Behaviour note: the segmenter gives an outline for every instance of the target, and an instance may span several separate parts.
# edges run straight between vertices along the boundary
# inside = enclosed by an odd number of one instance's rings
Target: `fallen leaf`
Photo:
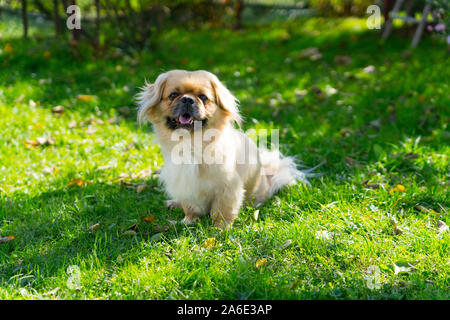
[[[406,153],[406,158],[409,159],[415,159],[419,157],[419,155],[415,153],[408,153],[407,155]]]
[[[142,219],[145,222],[150,223],[154,223],[155,221],[154,215],[152,214],[150,214],[148,215]]]
[[[424,212],[428,214],[432,214],[439,215],[439,212],[434,211],[433,209],[429,209],[421,205],[417,205],[415,208],[419,211]]]
[[[52,108],[52,113],[58,115],[59,115],[65,112],[65,110],[64,106],[58,105],[59,106],[54,106],[56,107]]]
[[[123,106],[125,107],[121,107],[116,110],[122,115],[125,116],[127,116],[131,114],[131,109],[127,106]]]
[[[267,259],[265,258],[261,258],[263,259],[257,259],[255,265],[258,269],[259,268],[267,264]]]
[[[89,135],[94,134],[97,130],[95,126],[93,125],[89,125],[87,128],[86,133]]]
[[[284,249],[288,247],[292,244],[293,241],[289,239],[285,241],[284,241],[281,246],[281,249]]]
[[[253,214],[253,217],[256,222],[258,219],[259,213],[259,209],[257,210],[255,210]]]
[[[85,183],[85,181],[79,178],[74,178],[76,179],[71,179],[68,185],[69,187],[72,186],[83,186]]]
[[[136,191],[137,193],[141,193],[143,191],[148,188],[148,185],[146,184],[140,184],[136,186]]]
[[[348,165],[353,166],[355,166],[358,167],[362,165],[356,160],[347,156],[345,156],[344,159]]]
[[[10,235],[8,236],[4,236],[0,235],[0,243],[4,243],[9,242],[15,239],[15,236]]]
[[[367,188],[376,189],[378,189],[380,186],[381,185],[377,183],[369,184],[367,179],[366,181],[362,182],[362,185]]]
[[[162,233],[157,233],[153,235],[150,239],[152,241],[157,241],[161,239],[163,235]]]
[[[138,227],[139,223],[134,223],[134,224],[127,228],[127,230],[129,230],[136,231]]]
[[[347,65],[351,64],[352,59],[348,56],[344,55],[345,56],[335,56],[334,59],[334,63],[336,64],[343,65]]]
[[[30,140],[27,140],[23,143],[25,143],[25,147],[28,148],[35,147],[33,146],[38,146],[39,144],[38,142]]]
[[[13,49],[11,45],[12,44],[6,43],[6,45],[4,47],[3,51],[8,54],[11,53],[12,53]]]
[[[416,269],[413,264],[401,262],[398,262],[394,263],[394,274],[396,275],[400,273],[409,273],[415,270]]]
[[[71,130],[72,129],[76,127],[77,127],[77,122],[78,121],[74,120],[72,121],[68,124],[68,126]]]
[[[95,99],[95,96],[91,95],[79,94],[81,95],[77,95],[77,99],[84,102],[89,102]]]
[[[52,174],[56,173],[59,169],[55,167],[45,167],[42,171],[43,173],[48,174]]]
[[[397,192],[401,192],[406,190],[406,189],[403,185],[399,184],[397,186],[393,188],[389,191],[390,193]]]
[[[114,165],[113,164],[110,164],[106,165],[100,166],[95,169],[97,171],[101,171],[109,169],[114,167]]]
[[[447,232],[449,231],[449,227],[445,224],[446,223],[440,220],[438,220],[437,224],[437,228],[440,234],[441,233]]]
[[[143,178],[150,177],[151,175],[151,170],[149,169],[144,169],[140,171],[137,175],[137,177],[142,179]]]
[[[362,69],[364,70],[361,70],[365,73],[370,74],[374,74],[376,70],[375,66],[371,65],[368,66]]]
[[[325,93],[327,96],[331,96],[337,93],[338,91],[338,90],[334,88],[327,84],[325,88]]]
[[[38,137],[37,139],[36,137],[36,142],[40,145],[44,146],[53,145],[55,144],[55,139],[53,138],[42,137]]]
[[[395,218],[391,217],[390,220],[391,223],[394,229],[394,234],[397,235],[401,235],[403,232],[398,225],[397,220],[396,222]]]
[[[210,249],[214,247],[215,245],[215,238],[209,238],[207,239],[206,239],[202,245],[202,247],[206,249]]]
[[[169,226],[167,226],[155,225],[154,228],[155,231],[160,232],[165,232],[169,231],[170,227],[169,229]]]
[[[313,56],[320,55],[320,52],[318,48],[314,47],[309,47],[311,48],[307,48],[300,51],[299,56],[301,58],[309,58]]]
[[[89,227],[89,231],[92,232],[96,232],[98,228],[100,225],[100,223],[95,223],[97,224],[94,224]]]
[[[316,239],[325,240],[332,240],[334,236],[334,234],[326,230],[316,231]]]

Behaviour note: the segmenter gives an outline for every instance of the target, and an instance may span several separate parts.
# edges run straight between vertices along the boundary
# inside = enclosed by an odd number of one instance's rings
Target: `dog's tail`
[[[310,188],[308,178],[317,175],[311,172],[314,168],[301,171],[297,167],[294,157],[283,156],[278,150],[272,151],[265,149],[260,149],[260,158],[263,168],[263,174],[266,175],[269,186],[266,192],[266,199],[271,197],[282,188],[285,186],[294,185],[298,182],[301,182]]]

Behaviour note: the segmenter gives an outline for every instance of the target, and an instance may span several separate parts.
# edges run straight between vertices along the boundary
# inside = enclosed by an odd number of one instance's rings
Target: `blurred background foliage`
[[[0,18],[2,11],[22,16],[23,30],[23,36],[28,37],[28,19],[33,18],[52,22],[55,36],[67,38],[74,47],[81,41],[90,45],[100,55],[112,47],[117,47],[127,50],[153,49],[158,44],[158,36],[162,31],[172,27],[184,27],[191,30],[209,26],[235,29],[242,29],[246,25],[271,22],[275,20],[287,20],[299,17],[316,15],[328,17],[333,16],[356,16],[361,17],[367,15],[367,8],[371,5],[379,5],[386,19],[388,9],[393,7],[395,0],[0,0]],[[79,30],[67,30],[66,21],[69,15],[65,10],[71,5],[77,5],[81,10],[81,20],[83,27]],[[421,11],[427,2],[444,6],[447,0],[414,0],[412,9],[412,13]]]

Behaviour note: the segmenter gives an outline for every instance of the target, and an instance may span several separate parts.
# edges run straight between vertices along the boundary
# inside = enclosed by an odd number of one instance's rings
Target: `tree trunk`
[[[95,25],[95,45],[97,49],[99,48],[100,44],[100,0],[95,0],[95,8],[96,12]]]
[[[391,11],[392,7],[392,0],[385,0],[384,13],[384,23],[386,23],[389,18],[389,12]]]
[[[53,18],[55,30],[56,37],[62,34],[61,22],[59,14],[59,1],[57,0],[53,0]]]
[[[72,31],[72,39],[76,42],[78,42],[80,39],[80,30],[76,29],[78,28],[73,28]],[[76,0],[71,0],[70,3],[70,5],[76,5]],[[67,11],[67,8],[66,9]]]
[[[23,37],[26,38],[28,37],[28,24],[27,7],[27,0],[22,0],[22,13],[23,31]]]
[[[243,28],[242,19],[242,13],[244,6],[244,1],[242,0],[237,0],[235,4],[236,19],[236,23],[235,28],[237,29],[241,29]]]

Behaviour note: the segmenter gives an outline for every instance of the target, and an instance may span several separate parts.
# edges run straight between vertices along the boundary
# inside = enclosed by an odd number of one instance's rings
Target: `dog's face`
[[[140,121],[146,119],[155,124],[162,125],[168,130],[184,129],[189,130],[194,130],[194,122],[195,128],[202,127],[221,129],[227,123],[231,121],[241,122],[235,98],[216,77],[216,76],[206,71],[195,71],[173,70],[159,75],[154,84],[147,84],[138,96],[138,102],[140,106],[138,113],[138,117]]]

